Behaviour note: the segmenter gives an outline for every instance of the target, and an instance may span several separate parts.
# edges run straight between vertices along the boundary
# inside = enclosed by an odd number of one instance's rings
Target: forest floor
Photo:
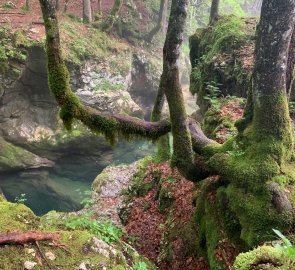
[[[151,163],[140,177],[144,179],[142,185],[152,183],[152,188],[143,195],[135,198],[132,204],[127,220],[127,224],[125,228],[129,236],[135,239],[134,244],[138,252],[153,262],[162,270],[166,270],[170,269],[175,270],[181,269],[194,270],[208,270],[210,269],[205,258],[199,254],[194,253],[198,228],[192,228],[190,225],[194,218],[195,208],[193,204],[195,185],[181,176],[176,169],[172,170],[168,162],[159,165]],[[243,114],[243,108],[238,100],[230,100],[220,107],[217,117],[229,119],[234,122],[241,118]],[[238,252],[231,246],[225,246],[223,250],[216,250],[216,256],[220,256],[220,259],[227,262],[232,265]],[[173,202],[163,211],[161,204],[161,190],[168,191],[169,197]],[[220,137],[216,140],[223,144],[225,138],[233,131],[226,128],[220,128]],[[219,176],[212,176],[213,180]],[[164,200],[167,199],[167,195]]]
[[[40,40],[45,36],[45,32],[41,10],[40,5],[38,0],[30,0],[30,7],[28,11],[24,10],[25,0],[14,0],[10,1],[4,0],[0,0],[0,26],[9,26],[13,30],[17,30],[21,28],[27,30],[30,37],[35,40]],[[136,6],[138,11],[141,15],[136,21],[135,27],[140,31],[147,31],[148,22],[151,21],[149,13],[142,1],[136,0],[134,2]],[[69,15],[73,15],[82,20],[82,1],[73,1],[69,0],[66,13]],[[106,17],[109,13],[113,5],[114,0],[110,0],[108,1],[102,1],[102,18]],[[65,0],[60,0],[60,9],[58,13],[61,18],[64,14]],[[96,14],[98,12],[98,8],[97,1],[91,0],[92,4],[93,14]],[[121,10],[122,14],[129,13],[127,4],[124,4]],[[89,26],[85,25],[86,29]]]

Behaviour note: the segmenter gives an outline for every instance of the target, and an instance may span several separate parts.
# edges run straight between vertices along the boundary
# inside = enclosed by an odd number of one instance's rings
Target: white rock
[[[48,259],[52,261],[56,259],[56,256],[51,252],[46,252],[45,255]]]
[[[30,270],[34,268],[35,266],[36,264],[37,266],[37,263],[29,261],[26,261],[24,264],[24,268],[28,270]]]

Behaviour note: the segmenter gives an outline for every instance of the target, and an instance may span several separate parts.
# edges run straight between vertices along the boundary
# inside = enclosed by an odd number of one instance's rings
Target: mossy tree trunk
[[[291,176],[286,168],[293,155],[293,137],[288,107],[287,86],[286,80],[288,55],[295,19],[295,0],[263,0],[260,22],[257,28],[254,67],[252,88],[249,93],[247,106],[242,120],[238,122],[239,135],[221,146],[212,143],[198,151],[205,156],[211,172],[217,173],[220,177],[220,181],[204,181],[200,187],[201,192],[197,200],[197,218],[201,228],[200,246],[206,249],[212,269],[224,269],[225,265],[213,255],[215,251],[222,249],[222,241],[225,239],[246,248],[252,247],[259,242],[273,239],[272,230],[274,228],[284,231],[290,229],[293,223],[293,213],[292,206],[283,187]],[[208,194],[215,194],[208,200]]]
[[[116,21],[117,17],[118,16],[120,11],[123,4],[123,0],[115,0],[112,8],[110,13],[107,18],[105,22],[101,24],[100,28],[104,31],[110,31],[113,27]]]
[[[218,20],[219,12],[220,0],[212,0],[211,8],[210,12],[209,25],[214,25]]]
[[[189,131],[187,114],[185,109],[184,100],[179,78],[179,61],[180,49],[183,39],[183,35],[188,8],[189,0],[173,0],[172,2],[166,39],[163,50],[163,71],[161,79],[161,83],[168,102],[172,127],[173,143],[173,149],[172,164],[176,166],[186,176],[191,179],[194,177],[195,170],[191,136]]]
[[[163,85],[163,81],[161,78],[161,80],[156,98],[153,109],[152,114],[151,120],[154,122],[161,120],[162,114],[163,109],[165,101],[165,95]],[[170,148],[169,135],[167,134],[163,136],[157,141],[157,159],[159,162],[164,161],[170,160],[171,157],[170,152]]]
[[[168,0],[161,0],[160,4],[159,15],[157,23],[155,27],[146,35],[145,40],[150,43],[153,39],[156,34],[162,29],[163,29],[166,21],[168,8]]]
[[[91,23],[92,21],[92,16],[91,1],[89,0],[83,0],[83,22],[86,23]]]

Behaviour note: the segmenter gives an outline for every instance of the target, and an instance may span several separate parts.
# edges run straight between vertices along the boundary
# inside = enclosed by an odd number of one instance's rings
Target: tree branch
[[[1,233],[0,236],[0,245],[7,244],[22,244],[31,242],[42,241],[57,241],[60,237],[60,235],[56,233],[33,232],[9,232],[7,233]]]

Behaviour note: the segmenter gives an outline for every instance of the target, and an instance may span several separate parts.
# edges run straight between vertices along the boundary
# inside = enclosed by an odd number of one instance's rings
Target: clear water
[[[99,152],[88,150],[83,152],[79,151],[73,151],[73,148],[66,150],[56,163],[55,167],[51,168],[28,170],[11,173],[0,174],[0,188],[8,201],[15,201],[16,197],[20,197],[21,194],[25,194],[25,204],[31,208],[37,215],[42,215],[51,210],[62,211],[71,211],[80,209],[82,206],[80,202],[84,198],[83,191],[91,190],[91,184],[95,178],[106,166],[110,165],[127,164],[137,160],[149,154],[153,154],[155,147],[149,143],[141,141],[135,141],[131,142],[122,142],[113,148],[109,147],[104,148]]]

